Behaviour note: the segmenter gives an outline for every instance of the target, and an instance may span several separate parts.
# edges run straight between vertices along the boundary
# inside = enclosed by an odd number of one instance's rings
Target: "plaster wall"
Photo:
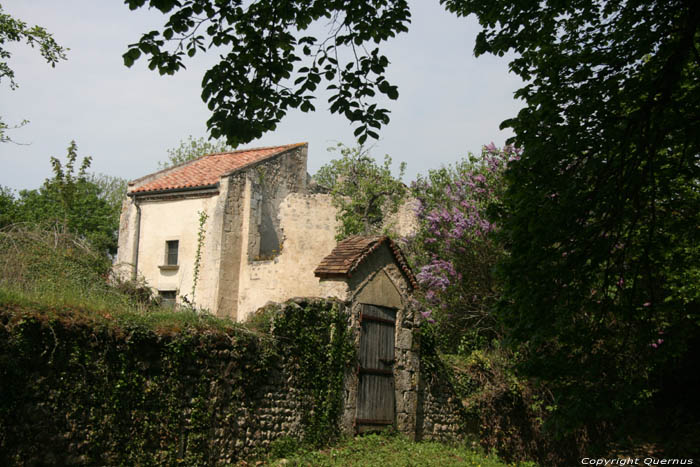
[[[416,215],[419,202],[416,198],[408,197],[399,207],[397,212],[388,214],[385,219],[383,224],[383,228],[391,232],[395,232],[397,236],[394,240],[399,240],[403,238],[411,237],[417,233],[419,226],[418,219]]]
[[[185,294],[191,299],[199,224],[199,211],[207,212],[208,217],[205,226],[205,240],[202,247],[199,277],[195,296],[196,304],[200,307],[212,310],[216,308],[215,297],[218,284],[221,218],[217,213],[221,208],[219,201],[220,195],[159,200],[155,199],[138,201],[141,208],[140,231],[138,249],[138,273],[145,278],[150,287],[160,290],[176,290],[178,297]],[[166,241],[179,240],[178,267],[174,269],[165,267]]]
[[[330,253],[336,244],[335,238],[337,225],[335,208],[331,205],[330,196],[325,194],[290,193],[281,201],[277,220],[282,241],[281,250],[273,259],[259,261],[251,260],[241,262],[241,276],[238,310],[238,320],[243,320],[250,314],[270,301],[281,302],[293,297],[341,297],[321,285],[319,279],[312,273],[324,257]],[[250,195],[246,194],[246,200],[250,200]]]

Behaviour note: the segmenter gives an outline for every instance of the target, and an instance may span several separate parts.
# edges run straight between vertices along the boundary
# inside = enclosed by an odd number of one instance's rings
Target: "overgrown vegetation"
[[[284,465],[291,466],[334,466],[343,467],[347,466],[388,467],[394,466],[401,467],[412,465],[441,467],[445,466],[476,467],[504,467],[511,465],[526,467],[535,465],[531,463],[506,464],[493,455],[482,454],[477,447],[470,445],[452,445],[435,442],[424,442],[416,443],[399,434],[392,433],[372,434],[346,440],[329,448],[318,451],[298,447],[291,443],[285,444],[286,449],[275,448],[264,464],[278,466]]]
[[[338,433],[338,418],[342,410],[343,378],[354,353],[348,338],[347,316],[340,305],[322,300],[295,302],[267,310],[257,326],[249,327],[186,310],[145,312],[125,306],[94,310],[76,302],[63,305],[32,301],[35,296],[9,291],[0,284],[0,427],[0,462],[7,465],[23,463],[126,465],[162,464],[211,465],[224,459],[235,460],[266,444],[269,438],[258,434],[259,429],[282,434],[285,429],[267,424],[267,417],[276,417],[288,424],[299,414],[298,435],[305,435],[295,441],[318,447],[334,440]],[[265,391],[273,391],[277,398],[289,398],[289,391],[296,391],[290,403],[269,399]]]
[[[414,265],[418,269],[417,278],[424,292],[421,296],[425,305],[424,317],[437,325],[441,351],[455,354],[462,347],[482,347],[492,340],[503,336],[503,330],[495,315],[494,308],[500,296],[501,284],[495,274],[495,267],[505,254],[505,247],[494,236],[499,227],[488,219],[487,211],[498,207],[504,188],[503,174],[509,162],[518,159],[520,151],[510,145],[500,150],[493,143],[483,148],[479,156],[470,155],[453,165],[430,171],[426,177],[419,177],[411,186],[412,195],[420,202],[416,213],[420,228],[408,244],[407,250]]]
[[[351,147],[340,144],[328,150],[340,152],[340,157],[322,166],[314,176],[314,182],[329,190],[332,197],[333,204],[338,210],[337,217],[339,223],[337,239],[341,240],[352,235],[374,235],[387,233],[386,216],[396,212],[405,199],[408,190],[401,180],[405,170],[405,163],[400,164],[398,177],[393,176],[391,168],[391,158],[385,154],[383,165],[378,164],[369,154],[369,150],[360,146]]]
[[[40,188],[35,190],[21,190],[16,198],[11,190],[3,188],[0,192],[0,205],[3,209],[0,215],[0,227],[18,223],[22,223],[48,230],[58,230],[72,233],[88,243],[97,251],[105,256],[115,254],[117,249],[119,221],[122,201],[126,193],[126,182],[119,178],[101,175],[88,174],[87,170],[91,163],[91,157],[84,157],[79,167],[75,167],[78,160],[77,145],[73,140],[68,147],[65,163],[55,157],[51,157],[53,177],[46,180]]]

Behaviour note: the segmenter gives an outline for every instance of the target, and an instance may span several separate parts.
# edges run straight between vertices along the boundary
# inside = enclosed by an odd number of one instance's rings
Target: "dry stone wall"
[[[338,422],[342,407],[342,382],[352,356],[347,330],[347,313],[343,305],[333,301],[298,300],[268,311],[259,324],[263,328],[277,322],[278,330],[263,338],[235,326],[224,330],[187,328],[167,333],[156,332],[142,325],[89,322],[74,312],[42,312],[0,309],[0,465],[225,465],[270,447],[271,443],[284,438],[317,442],[339,433]]]
[[[255,328],[269,333],[254,333],[235,324],[221,330],[211,326],[193,327],[183,324],[158,332],[138,322],[97,321],[73,311],[24,310],[0,305],[0,465],[226,465],[292,439],[316,443],[327,442],[342,431],[353,435],[351,403],[357,358],[352,305],[342,301],[317,299],[294,299],[284,304],[268,306],[254,316]],[[463,409],[446,380],[427,378],[418,372],[419,341],[411,313],[401,313],[395,378],[398,391],[396,427],[411,437],[442,440],[459,438],[464,432]]]

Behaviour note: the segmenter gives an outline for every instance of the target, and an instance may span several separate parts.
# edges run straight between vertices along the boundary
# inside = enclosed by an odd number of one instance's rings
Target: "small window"
[[[170,266],[174,266],[178,265],[178,256],[179,240],[172,240],[170,241],[166,241],[166,265]]]
[[[176,303],[176,290],[160,290],[159,293],[161,300],[162,305],[166,307],[174,307]]]

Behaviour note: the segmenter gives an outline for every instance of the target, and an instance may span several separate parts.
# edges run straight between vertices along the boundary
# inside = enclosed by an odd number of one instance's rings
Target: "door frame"
[[[358,320],[359,332],[358,351],[361,351],[363,343],[363,321],[367,321],[380,324],[384,326],[391,327],[392,337],[392,360],[383,363],[391,365],[391,369],[375,368],[362,368],[359,354],[356,372],[358,393],[353,423],[355,433],[379,430],[391,426],[396,427],[396,383],[395,379],[396,347],[396,340],[397,320],[399,316],[400,309],[395,307],[391,307],[369,303],[359,302],[359,313]],[[362,375],[385,376],[389,378],[392,394],[391,400],[393,401],[391,410],[392,414],[391,419],[362,419],[358,418],[358,411],[360,410],[362,401],[361,382]],[[393,320],[366,314],[364,312],[366,304],[373,307],[382,308],[391,311],[394,315]]]

